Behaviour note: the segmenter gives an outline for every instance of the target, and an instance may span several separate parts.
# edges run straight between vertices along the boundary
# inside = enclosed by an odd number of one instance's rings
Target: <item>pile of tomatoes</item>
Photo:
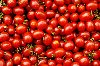
[[[100,19],[100,0],[1,0],[0,3],[0,66],[100,66]]]

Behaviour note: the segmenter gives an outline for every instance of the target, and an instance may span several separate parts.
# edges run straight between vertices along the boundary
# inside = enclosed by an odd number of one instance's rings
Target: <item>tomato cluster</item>
[[[100,10],[100,0],[1,0],[0,3],[0,66],[100,66]]]

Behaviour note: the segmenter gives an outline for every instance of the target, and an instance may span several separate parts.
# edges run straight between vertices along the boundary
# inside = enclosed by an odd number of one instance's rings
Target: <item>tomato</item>
[[[39,9],[40,5],[38,0],[31,0],[30,3],[31,7],[34,9]]]
[[[17,15],[21,15],[25,12],[24,8],[17,6],[13,8],[13,13]]]
[[[66,5],[62,5],[58,7],[58,11],[61,13],[63,13],[67,11],[67,6]]]
[[[15,0],[7,0],[7,5],[10,7],[15,7],[17,5],[17,1]]]
[[[70,58],[66,58],[63,62],[63,66],[69,66],[73,63],[72,62]]]
[[[64,0],[55,0],[55,3],[58,5],[63,5],[64,4]]]
[[[37,57],[33,55],[34,56],[30,56],[29,59],[31,62],[31,64],[33,64],[37,63]]]
[[[19,0],[18,4],[19,4],[20,7],[24,7],[27,6],[28,2],[28,0]]]
[[[13,11],[12,10],[11,8],[7,6],[3,6],[2,8],[2,12],[5,14],[9,14]]]
[[[77,27],[78,31],[84,31],[85,29],[85,23],[83,22],[78,22]]]
[[[68,12],[73,13],[77,10],[77,8],[75,4],[69,4],[68,7]]]
[[[70,16],[70,20],[73,21],[77,21],[78,19],[78,13],[72,13]]]

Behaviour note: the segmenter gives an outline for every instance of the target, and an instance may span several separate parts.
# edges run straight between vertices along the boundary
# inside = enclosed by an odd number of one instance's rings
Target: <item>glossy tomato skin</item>
[[[1,66],[5,66],[5,62],[4,59],[0,59],[0,64]]]
[[[12,58],[12,54],[8,51],[5,51],[4,59],[6,60],[10,60]]]
[[[24,8],[17,6],[13,8],[13,13],[17,15],[21,15],[25,12]]]
[[[43,49],[42,45],[38,45],[34,48],[34,52],[38,54],[42,53]]]
[[[52,10],[56,10],[58,7],[58,5],[54,2],[52,2],[51,8]]]
[[[86,30],[90,32],[94,30],[94,23],[93,22],[89,20],[89,21],[86,22]]]
[[[50,0],[46,0],[45,2],[45,6],[48,7],[50,7],[52,5],[52,1]]]
[[[73,21],[77,21],[79,16],[78,17],[78,13],[72,13],[70,16],[70,20]]]
[[[12,41],[12,45],[14,48],[18,48],[21,44],[21,43],[20,39],[16,38]]]
[[[2,58],[4,54],[4,51],[0,49],[0,58]]]
[[[84,31],[85,29],[85,23],[83,22],[78,22],[77,27],[78,31]]]
[[[44,37],[43,42],[45,45],[50,45],[52,41],[52,36],[50,34],[46,34]]]
[[[65,16],[60,16],[58,19],[58,24],[59,22],[60,26],[65,26],[68,22],[68,21]]]
[[[33,38],[31,33],[29,32],[25,32],[23,36],[23,40],[27,43],[28,43],[32,42]]]
[[[93,66],[99,66],[100,64],[99,65],[99,60],[94,60],[92,63]]]
[[[52,53],[53,55],[54,49],[48,49],[46,52],[46,56],[49,58],[53,58]]]
[[[56,18],[52,18],[49,22],[49,25],[53,26],[51,27],[56,27],[58,24],[58,22]]]
[[[9,60],[8,60],[5,65],[8,66],[13,66],[13,61]]]
[[[82,56],[78,61],[80,65],[85,65],[85,66],[89,64],[89,60],[88,57],[84,56]]]
[[[47,18],[53,18],[55,16],[55,12],[52,10],[49,10],[45,11],[45,12],[47,16]]]
[[[56,62],[53,60],[49,60],[48,63],[49,66],[56,66]]]
[[[77,52],[73,54],[73,59],[75,62],[79,62],[78,61],[80,58],[81,56],[82,58],[83,54],[82,52]]]
[[[60,64],[63,63],[64,59],[60,58],[55,58],[56,63]]]
[[[100,30],[100,25],[99,27],[100,23],[100,20],[96,19],[92,22],[94,22],[94,26],[95,30]]]
[[[12,45],[9,41],[5,41],[1,43],[1,49],[6,50],[7,50],[11,49]]]
[[[59,47],[60,45],[59,41],[57,40],[53,40],[51,44],[52,48],[55,49]]]
[[[31,7],[34,9],[39,9],[40,5],[38,0],[31,0],[30,3]]]
[[[90,16],[90,12],[89,11],[85,11],[83,12],[79,15],[79,19],[84,22],[84,21],[88,21],[91,17]]]
[[[54,51],[55,57],[60,57],[64,56],[65,52],[66,51],[62,48],[56,48]]]
[[[43,19],[41,19],[37,21],[37,23],[36,27],[40,30],[42,30],[46,28],[47,26],[47,21]]]
[[[94,11],[98,8],[98,4],[96,2],[90,1],[90,2],[86,4],[86,8],[88,11],[92,11],[90,10]]]
[[[28,2],[28,0],[19,0],[18,4],[19,4],[20,7],[24,7],[27,6]]]
[[[68,12],[73,13],[77,10],[77,8],[75,4],[69,4],[68,7]]]
[[[93,50],[95,45],[94,46],[94,42],[92,41],[88,41],[87,43],[86,41],[85,48],[88,50]]]
[[[1,27],[0,32],[4,32],[6,30],[7,26],[5,23],[1,23],[3,24],[0,24],[0,29]],[[8,20],[8,19],[7,18],[7,20]]]
[[[69,66],[73,63],[72,62],[70,58],[66,58],[63,62],[63,66]]]
[[[58,5],[63,5],[64,4],[64,0],[55,0],[55,3]]]
[[[4,15],[3,20],[3,21],[6,25],[10,25],[12,23],[12,19],[10,15]]]
[[[73,27],[72,23],[69,23],[64,26],[64,30],[65,34],[69,34],[73,32]]]
[[[24,22],[24,18],[21,16],[20,15],[16,15],[14,18],[15,23],[16,23],[20,24]]]
[[[72,58],[73,57],[73,53],[70,51],[65,51],[65,58]]]
[[[32,34],[33,38],[37,39],[41,39],[44,35],[44,32],[40,30],[35,30]]]
[[[67,11],[67,6],[65,5],[60,6],[58,7],[58,11],[61,13],[63,13]]]
[[[81,65],[77,62],[74,62],[70,65],[73,66],[79,66]]]
[[[14,26],[10,25],[9,25],[7,29],[7,32],[11,35],[15,33],[15,30]]]
[[[7,5],[10,7],[15,7],[17,5],[17,1],[15,0],[7,0]]]
[[[18,34],[22,34],[26,32],[27,31],[27,27],[25,25],[21,24],[20,24],[16,27],[16,31]]]
[[[79,37],[75,38],[75,43],[78,47],[82,47],[84,44],[84,39],[82,37]]]
[[[77,9],[78,12],[80,13],[84,11],[85,11],[85,6],[83,4],[79,4],[79,5]]]
[[[31,66],[31,61],[30,63],[29,59],[24,59],[21,61],[21,65],[24,66]]]
[[[31,56],[30,55],[29,59],[31,62],[31,64],[33,64],[37,63],[37,56],[33,56],[35,55]]]
[[[2,8],[2,12],[5,14],[9,14],[13,11],[12,10],[11,8],[7,6],[3,6]]]
[[[6,32],[1,32],[0,35],[0,42],[2,42],[8,39],[9,38],[9,34]]]
[[[43,10],[37,10],[35,13],[36,18],[39,19],[46,19],[47,15],[46,14]]]
[[[72,50],[73,49],[75,45],[74,45],[73,41],[69,40],[65,42],[64,45],[64,49],[67,50]]]
[[[15,53],[13,56],[13,63],[15,64],[19,64],[22,60],[22,55],[19,53]]]

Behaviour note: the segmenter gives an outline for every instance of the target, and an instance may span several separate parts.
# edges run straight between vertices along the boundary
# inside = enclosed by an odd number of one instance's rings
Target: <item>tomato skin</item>
[[[70,4],[71,2],[71,0],[65,0],[65,4]]]
[[[36,18],[39,19],[46,19],[47,17],[46,13],[42,10],[37,10],[35,13]]]
[[[29,59],[24,59],[21,61],[21,65],[24,66],[31,66],[31,61],[30,63]]]
[[[6,32],[1,32],[0,35],[0,42],[6,41],[9,37],[9,34]]]
[[[53,55],[54,49],[48,49],[46,52],[46,56],[49,58],[53,58],[52,53]]]
[[[79,4],[79,5],[77,9],[78,12],[80,13],[84,11],[85,11],[85,6],[83,4]]]
[[[83,22],[78,22],[77,27],[78,31],[84,31],[85,29],[85,23]]]
[[[3,6],[2,8],[2,12],[5,14],[9,14],[13,11],[12,10],[11,8],[7,6]]]
[[[2,58],[4,54],[4,51],[0,49],[0,58]]]
[[[99,66],[100,64],[99,65],[99,60],[94,60],[92,63],[93,66]]]
[[[61,13],[63,13],[67,11],[67,6],[65,5],[60,6],[58,7],[58,11]]]
[[[78,13],[72,13],[70,16],[70,20],[73,21],[77,21],[78,19]]]
[[[15,23],[16,23],[20,24],[24,22],[24,18],[21,16],[20,15],[16,15],[14,18]]]
[[[49,21],[49,25],[53,26],[51,27],[55,27],[59,24],[58,23],[56,18],[53,18]]]
[[[7,29],[7,32],[11,35],[15,33],[15,28],[11,25],[9,25]]]
[[[70,65],[73,66],[79,66],[81,65],[77,62],[74,62]]]
[[[66,51],[62,48],[56,48],[54,51],[55,57],[60,57],[64,56],[65,52]]]
[[[11,49],[12,45],[9,41],[5,41],[1,43],[1,49],[6,50],[7,50]]]
[[[100,43],[98,41],[94,41],[95,46],[94,49],[94,50],[98,50]]]
[[[44,32],[40,30],[35,30],[32,34],[33,38],[37,39],[41,39],[44,35]]]
[[[80,65],[84,65],[87,66],[89,64],[89,60],[88,57],[84,56],[82,56],[78,61]],[[83,63],[83,61],[84,61],[84,62]]]
[[[68,7],[68,12],[73,13],[77,10],[77,8],[75,4],[69,4]]]
[[[42,30],[46,28],[47,26],[47,21],[43,19],[41,19],[37,21],[36,27],[40,30]]]
[[[6,60],[10,60],[12,58],[12,54],[8,51],[5,51],[4,59]]]
[[[16,31],[18,34],[22,34],[26,32],[27,31],[27,27],[25,25],[21,24],[20,24],[16,27]]]
[[[94,42],[92,41],[88,41],[87,43],[86,41],[85,48],[88,50],[93,50],[95,45],[94,46]]]
[[[36,26],[37,20],[33,19],[30,21],[30,27],[32,28],[36,28]]]
[[[71,40],[74,39],[74,34],[72,32],[71,34],[65,35],[65,39],[67,40]]]
[[[7,25],[5,23],[1,23],[3,24],[0,24],[0,32],[4,32],[6,29]]]
[[[52,1],[50,0],[46,0],[45,2],[45,6],[48,7],[50,7],[52,5]]]
[[[37,56],[33,56],[35,55],[31,56],[30,55],[29,59],[31,62],[31,64],[33,64],[37,63]]]
[[[4,59],[0,59],[0,66],[5,66],[5,62]]]
[[[94,26],[95,30],[100,30],[100,20],[98,19],[96,19],[92,22],[94,22]]]
[[[78,47],[82,47],[84,44],[84,39],[82,37],[79,37],[75,38],[75,43]]]
[[[78,61],[80,58],[81,56],[82,58],[83,54],[82,52],[77,52],[73,54],[73,59],[75,62],[79,62]]]
[[[82,0],[82,3],[87,3],[91,0]]]
[[[13,66],[13,61],[9,60],[8,60],[5,65],[6,66]]]
[[[55,58],[56,63],[60,64],[63,63],[64,59],[60,58]]]
[[[90,12],[89,11],[85,11],[83,12],[79,15],[79,19],[84,22],[84,21],[88,21],[91,17],[90,16]]]
[[[86,30],[90,32],[94,30],[94,23],[91,21],[87,21],[86,24]]]
[[[98,7],[98,3],[90,1],[90,2],[86,4],[86,8],[88,11],[92,11],[90,10],[95,11]]]
[[[75,4],[76,6],[78,2],[79,5],[81,2],[81,0],[74,0],[71,2]]]
[[[63,66],[69,66],[73,63],[72,62],[70,58],[66,58],[63,62]]]
[[[13,63],[15,64],[19,64],[22,60],[22,55],[19,53],[15,53],[13,56]]]
[[[10,15],[4,15],[3,20],[4,23],[8,25],[12,23],[12,19]]]
[[[24,7],[27,6],[28,2],[28,0],[19,0],[18,4],[19,4],[20,7]]]
[[[63,17],[64,15],[68,20],[70,16],[70,13],[68,11],[67,13],[64,13]]]
[[[28,46],[26,46],[24,50],[22,52],[23,55],[26,56],[30,56],[32,53],[29,51],[33,51],[33,48],[28,48]]]
[[[24,8],[17,6],[13,8],[13,13],[17,15],[21,15],[25,12]]]
[[[52,10],[56,10],[58,7],[58,5],[54,2],[52,2],[51,8]]]
[[[69,23],[64,26],[64,30],[65,34],[69,34],[73,32],[73,27],[72,23]]]
[[[58,5],[63,5],[64,4],[64,0],[55,0],[55,3]]]
[[[40,59],[38,63],[39,66],[43,65],[41,64],[46,64],[48,62],[47,59]]]
[[[73,41],[69,40],[65,42],[64,45],[64,49],[67,50],[72,50],[74,48],[74,44]]]
[[[27,43],[28,43],[32,42],[33,38],[31,33],[29,32],[25,32],[23,36],[23,40]]]
[[[34,48],[34,52],[38,54],[42,53],[43,49],[42,45],[38,45]]]
[[[72,58],[73,57],[73,53],[70,51],[65,51],[65,58]]]
[[[50,45],[52,41],[52,36],[50,34],[46,34],[44,37],[43,42],[45,45]]]
[[[84,32],[79,32],[79,36],[83,38],[84,39],[89,39],[90,37],[90,33],[87,31],[82,31]]]
[[[31,0],[30,3],[31,7],[34,9],[39,9],[40,5],[38,0]]]
[[[49,10],[45,11],[45,12],[47,16],[47,18],[53,18],[55,16],[55,12],[52,10]]]
[[[21,43],[20,39],[16,38],[12,41],[12,45],[14,48],[18,48],[21,44]]]
[[[15,0],[7,0],[7,5],[10,7],[15,7],[17,5],[17,1]]]

